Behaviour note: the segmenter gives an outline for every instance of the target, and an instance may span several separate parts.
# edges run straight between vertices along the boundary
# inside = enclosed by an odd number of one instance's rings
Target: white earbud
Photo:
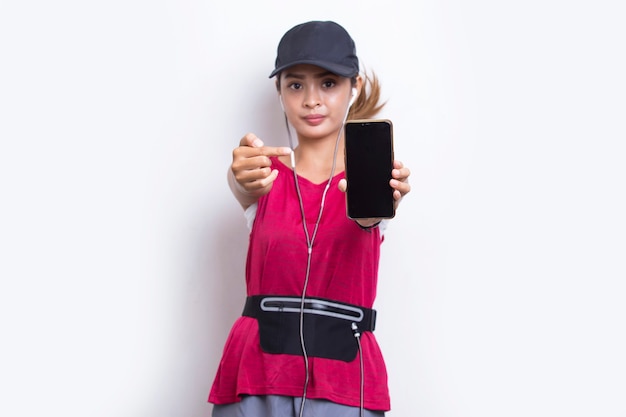
[[[351,98],[349,103],[349,107],[353,104],[357,97],[357,88],[352,88],[352,93]]]

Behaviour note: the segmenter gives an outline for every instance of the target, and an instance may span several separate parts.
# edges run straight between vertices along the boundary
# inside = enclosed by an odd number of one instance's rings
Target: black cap
[[[359,73],[359,65],[354,41],[343,27],[333,21],[312,21],[297,25],[284,34],[278,46],[275,68],[269,76],[271,78],[286,68],[299,64],[310,64],[318,66],[338,75],[351,78]]]

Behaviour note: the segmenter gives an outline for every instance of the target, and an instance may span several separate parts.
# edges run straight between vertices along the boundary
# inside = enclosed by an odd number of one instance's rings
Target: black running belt
[[[356,358],[358,345],[354,337],[353,322],[357,327],[359,332],[374,331],[377,312],[374,310],[321,298],[305,298],[302,321],[305,345],[308,356],[334,359],[350,362]],[[302,304],[302,299],[297,297],[270,295],[248,296],[242,315],[258,319],[261,348],[267,353],[303,355],[302,347],[300,339],[300,315]]]

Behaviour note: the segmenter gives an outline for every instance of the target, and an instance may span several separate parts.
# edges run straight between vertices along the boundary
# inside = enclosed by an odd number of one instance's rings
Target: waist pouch
[[[355,322],[359,332],[374,331],[376,318],[376,310],[319,298],[304,298],[303,333],[307,356],[341,360],[349,363],[356,358],[358,346],[352,326]],[[265,353],[303,355],[300,337],[300,315],[302,299],[298,297],[257,295],[248,297],[242,315],[257,319],[259,326],[261,348]]]

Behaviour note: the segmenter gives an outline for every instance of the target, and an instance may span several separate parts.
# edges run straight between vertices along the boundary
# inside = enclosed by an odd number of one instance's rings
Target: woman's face
[[[280,91],[285,112],[290,122],[298,134],[300,139],[322,139],[328,137],[336,137],[341,128],[348,109],[352,91],[351,80],[345,77],[339,76],[319,67],[313,65],[301,64],[289,68],[283,71],[280,76]]]

